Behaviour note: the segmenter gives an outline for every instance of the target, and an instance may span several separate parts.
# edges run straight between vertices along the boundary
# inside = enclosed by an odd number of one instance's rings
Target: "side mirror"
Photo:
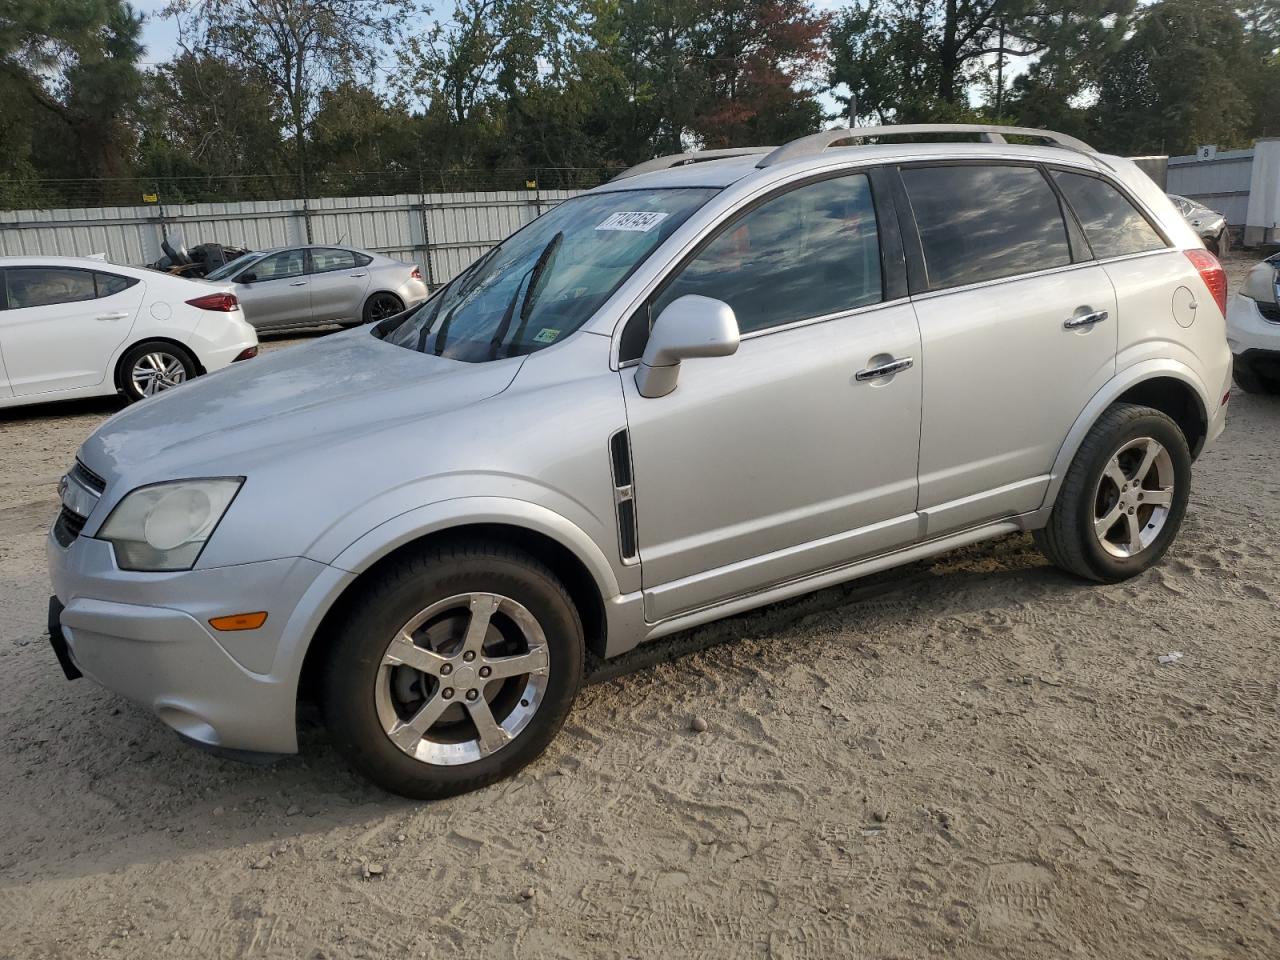
[[[237,279],[237,282],[246,284],[251,283],[257,280],[257,275],[252,272],[242,273]]]
[[[639,395],[649,398],[663,397],[676,388],[681,360],[688,358],[727,356],[736,353],[740,342],[739,330],[733,309],[722,301],[696,295],[685,295],[670,303],[656,319],[635,377]]]

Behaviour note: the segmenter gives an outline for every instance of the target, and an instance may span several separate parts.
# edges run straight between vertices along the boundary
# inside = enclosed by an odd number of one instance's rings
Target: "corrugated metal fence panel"
[[[306,218],[301,200],[285,200],[52,210],[0,211],[0,255],[105,255],[110,262],[141,265],[159,259],[164,232],[189,246],[208,241],[258,250],[306,243]],[[581,191],[557,190],[324,198],[308,201],[314,243],[347,244],[419,264],[438,283],[446,282],[494,244],[544,211]]]
[[[1224,214],[1231,225],[1238,226],[1245,224],[1251,181],[1254,150],[1220,151],[1213,160],[1201,160],[1194,156],[1172,157],[1169,161],[1169,192],[1196,200]]]

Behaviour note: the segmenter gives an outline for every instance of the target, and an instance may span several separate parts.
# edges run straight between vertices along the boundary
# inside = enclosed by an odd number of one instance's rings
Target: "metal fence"
[[[1212,159],[1202,159],[1196,155],[1169,157],[1168,189],[1170,193],[1188,197],[1224,214],[1234,231],[1245,227],[1253,171],[1254,149],[1218,151]]]
[[[418,263],[430,285],[444,283],[506,235],[588,185],[546,190],[542,183],[530,180],[525,188],[496,191],[420,192],[372,196],[323,197],[310,200],[172,203],[158,196],[155,203],[125,206],[0,211],[0,255],[80,256],[101,255],[113,263],[140,265],[160,259],[163,239],[180,240],[189,247],[206,241],[257,249],[311,242],[348,245]]]

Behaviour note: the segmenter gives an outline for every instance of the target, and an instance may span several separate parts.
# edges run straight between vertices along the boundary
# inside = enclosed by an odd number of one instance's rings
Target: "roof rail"
[[[779,148],[770,146],[760,147],[741,147],[705,150],[664,156],[639,163],[611,178],[610,182],[678,166],[713,160],[760,154],[767,154]]]
[[[1050,131],[1024,127],[976,124],[904,124],[829,130],[792,141],[772,151],[757,164],[757,168],[764,168],[790,159],[821,153],[836,144],[849,140],[858,140],[876,137],[949,133],[965,133],[978,135],[981,141],[991,143],[1007,143],[1006,136],[1017,136],[1044,140],[1050,145],[1088,154],[1096,153],[1091,146],[1071,136]]]

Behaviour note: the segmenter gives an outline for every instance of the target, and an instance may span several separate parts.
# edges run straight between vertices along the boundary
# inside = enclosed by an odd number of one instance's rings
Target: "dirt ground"
[[[28,409],[0,418],[0,957],[533,957],[1219,958],[1280,956],[1280,620],[1280,445],[1280,401],[1235,393],[1227,433],[1195,466],[1192,505],[1181,537],[1162,566],[1122,586],[1089,586],[1050,569],[1023,535],[1006,538],[710,626],[636,652],[585,689],[565,729],[543,758],[514,779],[473,795],[424,806],[388,796],[349,773],[313,725],[300,756],[261,768],[218,759],[184,746],[157,720],[87,681],[65,682],[45,641],[44,533],[56,509],[55,483],[84,437],[116,406],[112,402]],[[691,732],[693,715],[707,719],[707,732]]]

